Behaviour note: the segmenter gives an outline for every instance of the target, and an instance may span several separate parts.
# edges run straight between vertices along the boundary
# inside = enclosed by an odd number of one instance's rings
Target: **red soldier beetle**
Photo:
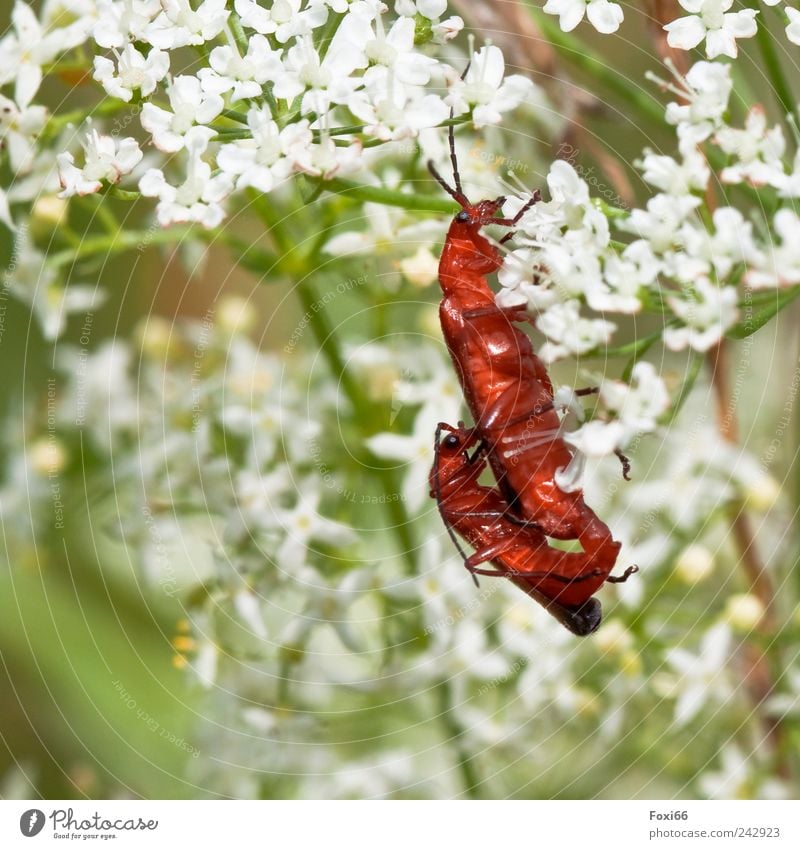
[[[502,265],[499,249],[480,232],[489,223],[513,228],[540,198],[537,191],[512,219],[498,216],[507,198],[501,197],[471,205],[462,188],[451,125],[449,139],[454,184],[451,188],[429,161],[431,175],[462,208],[451,221],[439,263],[439,278],[443,293],[440,309],[441,327],[479,437],[509,511],[544,536],[559,540],[578,540],[582,548],[582,574],[594,573],[598,586],[614,567],[620,548],[607,526],[584,501],[582,490],[567,484],[574,451],[563,438],[560,419],[554,405],[554,389],[544,364],[535,353],[529,337],[514,325],[530,319],[524,307],[499,308],[486,277]],[[576,395],[593,394],[596,388],[577,390]],[[500,240],[502,244],[514,234],[510,232]],[[621,457],[627,478],[627,459]]]
[[[499,489],[481,485],[478,480],[486,466],[486,446],[480,442],[476,430],[440,423],[436,429],[434,462],[430,474],[431,495],[435,498],[443,521],[471,574],[507,578],[541,605],[572,633],[582,637],[596,630],[602,618],[601,604],[593,595],[604,582],[623,583],[638,568],[632,565],[620,578],[608,575],[614,563],[587,567],[584,554],[563,551],[550,546],[546,536],[533,524],[522,521],[513,514]],[[466,555],[458,542],[457,533],[476,550],[472,555]],[[492,564],[492,569],[481,567],[487,562]]]

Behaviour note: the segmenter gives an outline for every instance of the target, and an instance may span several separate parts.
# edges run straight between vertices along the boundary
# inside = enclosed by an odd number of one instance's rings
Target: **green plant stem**
[[[320,239],[308,255],[298,260],[292,259],[287,263],[296,282],[296,290],[303,309],[320,350],[331,372],[340,383],[351,405],[363,436],[371,435],[370,423],[373,418],[371,404],[359,384],[348,370],[334,330],[324,309],[319,308],[319,299],[312,281],[313,269],[319,266],[316,255]],[[417,547],[411,532],[411,520],[401,499],[387,499],[386,507],[409,574],[415,574],[417,570],[415,551]],[[274,214],[272,208],[261,195],[253,194],[256,209],[274,241],[284,260],[300,250],[281,225],[282,218]],[[398,493],[400,489],[398,478],[394,470],[373,460],[373,464],[388,493]]]
[[[74,249],[67,249],[51,254],[45,261],[45,266],[57,268],[79,260],[103,254],[118,253],[132,249],[143,249],[152,244],[167,244],[179,242],[192,232],[192,228],[181,227],[168,229],[155,229],[144,231],[131,231],[119,230],[112,234],[84,238]],[[196,233],[200,228],[195,228]]]
[[[745,318],[729,329],[725,335],[729,338],[741,340],[753,334],[770,321],[774,316],[785,308],[800,295],[800,286],[796,286],[789,289],[778,291],[773,294],[774,299],[758,312]]]
[[[406,193],[401,191],[366,185],[343,179],[334,179],[326,181],[319,181],[325,190],[362,202],[372,202],[406,209],[454,214],[457,210],[457,206],[449,199],[439,196]]]
[[[482,798],[479,788],[481,782],[474,765],[473,760],[467,751],[464,744],[465,731],[456,716],[452,700],[452,692],[448,680],[441,680],[436,687],[436,692],[438,700],[439,718],[446,733],[448,742],[452,745],[455,751],[458,768],[464,785],[464,792],[468,799],[478,799]]]
[[[764,613],[755,629],[754,639],[746,641],[743,654],[745,666],[744,682],[761,726],[765,741],[775,761],[777,774],[784,780],[791,778],[791,767],[788,757],[785,722],[768,712],[767,703],[775,688],[775,677],[772,670],[774,659],[770,654],[778,652],[775,636],[779,629],[775,606],[775,590],[772,579],[759,555],[754,531],[744,503],[731,506],[730,516],[731,532],[739,554],[738,565],[744,574],[749,591],[757,597],[763,606]],[[711,383],[716,399],[718,427],[721,438],[735,447],[739,441],[738,425],[731,411],[730,363],[729,359],[730,341],[724,339],[705,355]]]
[[[762,20],[758,21],[756,40],[773,89],[774,94],[781,108],[786,115],[794,114],[795,104],[790,85],[782,67],[775,45],[772,32],[764,19],[765,11],[757,0],[751,0],[748,4],[750,8],[759,9]]]
[[[131,107],[131,104],[124,101],[109,97],[90,107],[86,107],[51,116],[42,131],[41,138],[47,139],[53,137],[70,124],[79,125],[88,118],[106,117]]]

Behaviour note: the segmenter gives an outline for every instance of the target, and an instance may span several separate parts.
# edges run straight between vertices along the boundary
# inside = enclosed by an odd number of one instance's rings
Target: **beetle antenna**
[[[432,160],[428,160],[427,167],[434,178],[439,184],[460,206],[465,207],[469,206],[469,203],[463,194],[450,186],[439,173],[434,165]]]
[[[448,140],[453,176],[456,192],[463,197],[464,195],[461,182],[455,145],[455,136],[453,122],[448,129]],[[453,111],[451,108],[450,115],[451,123],[453,118]]]

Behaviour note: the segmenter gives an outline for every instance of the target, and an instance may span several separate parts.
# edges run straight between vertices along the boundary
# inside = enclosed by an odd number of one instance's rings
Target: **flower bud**
[[[136,329],[136,333],[141,351],[147,357],[156,361],[166,360],[174,343],[173,328],[171,322],[162,316],[151,315],[143,318]]]
[[[770,475],[765,473],[754,480],[747,485],[744,490],[745,505],[759,512],[766,512],[774,506],[780,496],[781,488],[779,483]]]
[[[677,577],[686,584],[692,585],[703,581],[713,572],[715,564],[712,552],[702,545],[696,544],[691,544],[681,552],[676,561],[674,570]]]
[[[765,613],[764,604],[753,594],[746,593],[732,596],[727,600],[725,611],[725,617],[732,627],[741,631],[749,631],[755,628]]]
[[[414,255],[402,259],[399,263],[399,267],[406,280],[412,285],[419,288],[424,288],[435,282],[438,276],[438,260],[431,252],[429,248],[421,246]]]
[[[29,459],[31,467],[38,473],[42,475],[55,475],[62,471],[66,465],[68,457],[66,450],[61,441],[55,438],[46,437],[40,439],[33,443],[29,452]]]
[[[598,631],[593,640],[595,644],[601,652],[609,654],[614,653],[623,653],[629,651],[633,644],[633,636],[625,627],[619,619],[611,619],[604,624]]]
[[[231,336],[237,333],[245,334],[252,330],[256,323],[257,313],[252,301],[237,295],[228,295],[220,299],[216,316],[216,322],[219,328]]]
[[[66,214],[68,205],[67,199],[61,198],[56,195],[43,195],[36,200],[31,211],[31,226],[35,235],[43,236],[51,233],[60,226]]]

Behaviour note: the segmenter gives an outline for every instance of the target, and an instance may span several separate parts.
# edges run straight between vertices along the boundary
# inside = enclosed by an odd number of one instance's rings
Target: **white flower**
[[[99,46],[107,48],[123,48],[128,42],[145,41],[145,30],[151,22],[162,10],[161,0],[97,0],[97,19],[93,29],[93,38]]]
[[[611,251],[605,256],[603,276],[597,279],[587,294],[589,304],[594,309],[601,312],[609,311],[624,313],[637,313],[641,308],[640,292],[653,285],[662,267],[660,260],[656,257],[647,241],[637,240],[627,246],[621,254]]]
[[[78,168],[74,163],[74,156],[68,152],[62,153],[57,156],[60,181],[63,190],[59,197],[70,197],[76,194],[85,195],[99,191],[103,183],[116,184],[124,175],[129,174],[144,156],[137,142],[131,138],[116,139],[110,136],[101,136],[96,130],[92,130],[87,136],[83,144],[85,154],[83,168]]]
[[[442,21],[438,22],[434,22],[432,27],[433,41],[438,44],[443,44],[455,38],[464,28],[464,20],[459,16],[452,16]]]
[[[706,55],[710,60],[724,54],[734,59],[738,54],[736,38],[748,38],[754,36],[757,31],[756,16],[758,11],[751,9],[744,9],[737,12],[727,12],[733,4],[733,0],[679,0],[681,6],[691,14],[676,20],[664,26],[668,34],[667,41],[671,47],[689,50],[706,40]]]
[[[778,238],[766,250],[763,255],[746,274],[745,278],[748,285],[754,289],[761,289],[800,284],[800,218],[793,210],[784,208],[776,212],[773,223],[773,229]]]
[[[449,109],[441,98],[434,94],[421,94],[419,90],[399,84],[386,86],[373,84],[367,88],[354,93],[348,100],[347,106],[357,119],[365,124],[364,133],[386,141],[417,136],[420,130],[437,126],[449,117]]]
[[[129,42],[117,57],[117,64],[105,57],[95,56],[94,61],[94,78],[99,81],[109,95],[127,101],[132,99],[134,91],[139,91],[142,97],[152,94],[158,84],[167,74],[170,62],[168,53],[157,49],[151,49],[146,57]]]
[[[740,211],[732,207],[720,207],[713,212],[714,234],[710,233],[706,228],[687,222],[681,230],[682,240],[686,254],[690,257],[702,262],[706,275],[712,266],[720,280],[727,277],[736,265],[757,262],[763,257],[756,247],[752,232],[752,222],[746,221]]]
[[[657,155],[648,150],[641,164],[644,179],[657,188],[671,195],[681,196],[696,192],[704,192],[710,177],[710,171],[705,158],[696,148],[685,150],[681,162],[665,155]]]
[[[42,334],[46,340],[53,341],[62,336],[69,314],[87,311],[101,304],[106,296],[95,286],[73,284],[63,287],[56,271],[45,266],[45,256],[33,247],[27,234],[22,232],[16,236],[16,266],[12,272],[7,273],[9,289],[14,296],[30,306],[41,327]]]
[[[600,319],[590,319],[580,316],[580,305],[578,301],[574,300],[554,305],[536,318],[536,326],[549,340],[541,347],[540,356],[549,363],[566,356],[586,353],[603,344],[607,344],[616,327],[613,323]]]
[[[355,50],[362,51],[371,68],[365,75],[366,84],[374,83],[376,79],[387,80],[386,71],[392,71],[391,82],[396,81],[404,85],[423,86],[430,81],[431,73],[438,64],[436,60],[417,51],[414,43],[415,23],[412,17],[398,17],[386,33],[384,29],[382,15],[377,15],[374,19],[363,14],[352,13],[346,16],[336,37],[350,42]]]
[[[201,158],[209,140],[206,134],[190,131],[186,137],[186,145],[189,155],[186,180],[178,187],[168,183],[161,169],[150,169],[144,174],[139,183],[140,192],[145,196],[159,198],[156,212],[159,223],[164,227],[177,223],[196,222],[209,229],[218,225],[225,216],[220,202],[233,190],[233,181],[229,174],[221,173],[211,178],[211,166]]]
[[[315,2],[311,3],[301,12],[301,0],[274,0],[268,9],[260,5],[254,0],[235,0],[234,7],[241,20],[242,25],[264,35],[274,33],[278,42],[284,44],[291,38],[308,32],[324,24],[327,19],[328,11],[323,3]]]
[[[395,5],[395,10],[397,14],[411,18],[418,14],[431,20],[437,20],[447,11],[447,0],[413,0],[396,0]]]
[[[354,71],[366,65],[366,59],[358,48],[349,42],[343,43],[335,38],[322,58],[309,35],[297,38],[283,58],[282,69],[277,73],[273,87],[273,93],[276,98],[289,102],[302,95],[301,110],[303,114],[316,113],[321,115],[327,112],[332,104],[345,104],[348,98],[362,83],[352,76]]]
[[[459,79],[453,83],[445,100],[453,109],[456,116],[472,110],[473,121],[476,128],[498,123],[503,119],[501,113],[514,109],[533,91],[534,85],[529,79],[520,75],[513,75],[504,79],[505,61],[500,49],[492,45],[486,45],[473,55],[469,68],[463,80]]]
[[[667,121],[672,124],[692,126],[695,143],[703,141],[716,129],[720,126],[727,108],[733,84],[730,65],[717,62],[699,61],[693,65],[686,75],[681,88],[670,88],[681,97],[681,101],[668,104],[666,112]]]
[[[559,16],[559,27],[566,32],[574,30],[586,15],[594,28],[601,33],[608,34],[616,31],[624,18],[623,10],[619,4],[605,0],[549,0],[542,9],[546,13]]]
[[[688,346],[697,351],[706,352],[721,339],[726,330],[735,324],[738,317],[738,294],[735,287],[731,286],[718,287],[704,277],[697,279],[696,288],[685,293],[685,297],[669,297],[667,301],[674,314],[685,324],[681,327],[667,327],[663,333],[664,342],[670,350],[680,350]]]
[[[428,476],[433,460],[433,437],[438,421],[458,421],[460,401],[457,397],[448,399],[440,399],[435,403],[423,406],[415,419],[413,430],[410,435],[390,433],[380,433],[368,438],[366,444],[369,450],[378,457],[402,461],[407,464],[403,485],[403,497],[411,511],[415,513],[425,504],[429,491]]]
[[[248,125],[251,131],[251,138],[241,140],[221,147],[217,156],[217,163],[222,171],[237,178],[237,189],[252,186],[265,193],[270,191],[279,183],[288,177],[292,169],[292,164],[284,155],[284,144],[282,137],[289,137],[292,133],[280,132],[267,109],[251,108],[248,112]]]
[[[419,246],[416,253],[400,260],[398,266],[405,279],[412,285],[418,288],[424,288],[436,281],[438,274],[438,267],[439,261],[427,246]]]
[[[34,105],[21,108],[13,101],[0,94],[0,143],[5,144],[12,170],[17,173],[27,173],[35,165],[35,144],[36,138],[43,128],[47,119],[47,111],[44,106]]]
[[[336,256],[359,255],[378,255],[396,252],[400,249],[420,243],[430,244],[442,236],[442,225],[432,220],[412,219],[404,210],[383,205],[367,202],[363,205],[362,218],[368,227],[363,230],[342,232],[331,238],[323,247],[323,251]]]
[[[636,364],[633,370],[630,385],[620,381],[603,381],[600,388],[600,398],[605,407],[617,417],[608,422],[596,418],[582,425],[579,429],[565,434],[564,439],[582,454],[591,457],[603,457],[625,448],[637,434],[653,432],[656,428],[658,418],[669,406],[669,396],[662,378],[657,374],[652,364],[643,361]]]
[[[307,119],[285,126],[281,134],[286,156],[294,170],[304,173],[310,176],[330,179],[336,175],[358,170],[363,164],[361,157],[362,146],[358,140],[352,140],[344,146],[337,146],[333,138],[324,133],[316,141]]]
[[[797,45],[800,45],[800,10],[796,9],[792,7],[786,6],[785,11],[789,18],[789,22],[786,27],[786,33],[788,40]]]
[[[197,72],[205,90],[219,95],[232,89],[231,101],[235,102],[242,99],[260,97],[262,93],[262,85],[268,81],[274,80],[282,69],[279,52],[272,50],[267,39],[260,35],[255,35],[250,38],[246,54],[242,57],[234,46],[227,45],[215,47],[211,52],[209,59],[210,68],[204,68]]]
[[[200,45],[215,38],[224,28],[230,12],[226,10],[226,0],[204,0],[194,10],[188,0],[160,0],[163,11],[146,29],[146,39],[156,47],[167,50],[189,45]]]
[[[60,54],[77,46],[85,41],[91,20],[88,16],[63,27],[44,30],[33,10],[27,3],[17,0],[11,13],[12,30],[0,40],[0,87],[14,81],[15,86],[14,99],[24,112],[39,89],[42,79],[42,66],[50,63]]]
[[[297,574],[305,565],[310,542],[315,540],[329,545],[338,546],[349,545],[357,541],[358,537],[351,527],[322,516],[318,511],[321,494],[318,479],[314,478],[298,482],[298,501],[294,508],[287,510],[273,507],[277,526],[281,528],[286,535],[276,554],[276,560],[280,568],[291,574]]]
[[[680,232],[684,223],[692,213],[702,202],[699,197],[687,195],[675,196],[660,193],[648,201],[646,210],[635,209],[628,218],[618,224],[619,228],[632,233],[648,241],[653,251],[657,254],[665,252],[680,242]]]
[[[785,140],[780,125],[768,129],[766,115],[762,107],[756,104],[749,110],[744,129],[724,127],[717,131],[714,141],[724,152],[736,158],[735,162],[722,170],[720,179],[729,183],[737,183],[746,181],[756,186],[767,184],[776,185],[783,176],[783,167],[782,158],[785,152]]]
[[[657,373],[653,364],[641,360],[632,369],[630,385],[620,381],[603,381],[600,390],[600,398],[607,408],[616,413],[626,430],[629,439],[639,433],[654,431],[659,417],[669,408],[670,398],[663,380]]]
[[[142,107],[141,122],[143,128],[152,134],[154,143],[161,151],[174,152],[183,148],[186,141],[186,136],[195,125],[208,123],[218,116],[224,107],[224,100],[219,94],[203,92],[200,80],[194,76],[183,75],[174,78],[169,90],[169,99],[172,111],[165,110],[148,102]],[[209,137],[214,133],[208,129]]]
[[[701,790],[709,799],[727,799],[746,798],[750,795],[748,790],[756,764],[744,756],[739,747],[734,744],[728,744],[722,750],[720,756],[721,768],[714,772],[708,772],[701,776],[699,783]]]
[[[684,725],[697,715],[699,711],[710,703],[724,701],[730,693],[730,685],[726,672],[726,662],[729,656],[731,638],[730,631],[727,625],[720,623],[710,628],[701,641],[698,653],[693,654],[682,648],[674,648],[667,651],[666,660],[678,677],[677,684],[678,696],[675,709],[675,724]]]

